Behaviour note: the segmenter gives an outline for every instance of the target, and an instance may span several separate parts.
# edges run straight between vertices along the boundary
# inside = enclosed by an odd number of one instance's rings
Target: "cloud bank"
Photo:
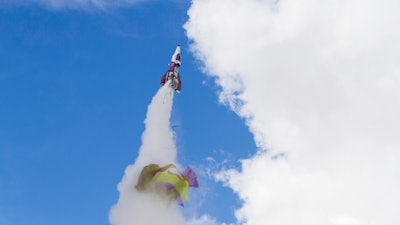
[[[222,171],[215,177],[235,191],[243,204],[235,213],[238,224],[321,225],[344,225],[379,224],[394,225],[400,223],[400,178],[400,62],[400,31],[398,27],[400,2],[396,0],[370,1],[352,0],[327,1],[309,0],[302,1],[288,0],[193,0],[188,13],[189,19],[185,26],[195,56],[204,63],[204,70],[215,79],[221,90],[219,94],[220,101],[228,106],[245,120],[259,148],[254,156],[242,160],[242,169]]]

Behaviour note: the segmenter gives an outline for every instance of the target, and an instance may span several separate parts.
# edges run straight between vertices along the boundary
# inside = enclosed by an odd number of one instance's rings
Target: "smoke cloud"
[[[140,148],[138,157],[133,165],[129,165],[126,169],[125,174],[117,189],[121,193],[118,202],[112,209],[110,213],[110,223],[114,225],[128,225],[149,224],[153,225],[170,224],[178,225],[184,223],[183,217],[177,207],[177,204],[169,204],[158,196],[151,193],[140,193],[136,191],[135,186],[137,183],[139,175],[143,167],[151,163],[157,164],[161,166],[175,162],[177,153],[173,134],[170,127],[170,114],[172,109],[173,95],[173,90],[169,88],[169,85],[164,85],[156,94],[148,107],[147,115],[145,121],[145,130],[142,136],[142,145]]]
[[[184,26],[192,43],[192,50],[196,57],[204,63],[204,70],[213,77],[221,88],[219,95],[220,100],[243,118],[252,133],[259,148],[254,156],[242,160],[242,168],[218,172],[216,178],[235,191],[243,205],[235,212],[238,224],[321,225],[344,225],[379,224],[394,225],[400,223],[399,191],[400,187],[400,92],[400,31],[398,27],[400,2],[396,0],[371,1],[349,0],[344,1],[292,0],[271,1],[267,0],[193,0],[188,12],[189,20]]]

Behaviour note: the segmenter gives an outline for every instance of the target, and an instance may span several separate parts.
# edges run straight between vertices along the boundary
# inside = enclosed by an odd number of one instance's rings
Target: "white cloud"
[[[195,218],[187,222],[188,225],[216,225],[218,224],[216,220],[215,219],[215,218],[210,217],[206,215],[203,215],[203,216],[199,218]]]
[[[242,160],[242,170],[223,171],[216,176],[236,192],[244,204],[236,212],[237,222],[250,225],[259,224],[300,225],[325,224],[330,225],[383,224],[392,225],[400,223],[400,195],[397,191],[400,187],[400,118],[400,62],[400,31],[398,27],[400,2],[396,0],[370,1],[352,0],[303,1],[287,0],[274,1],[268,0],[193,0],[189,13],[189,21],[184,25],[188,36],[193,42],[192,47],[196,57],[203,61],[205,69],[210,75],[215,77],[222,90],[219,94],[221,102],[228,105],[240,116],[244,118],[260,150],[254,157]],[[285,152],[287,157],[273,159],[273,155]]]
[[[46,6],[52,9],[74,9],[93,10],[98,9],[105,10],[111,7],[116,7],[133,5],[138,3],[152,1],[150,0],[15,0],[17,1],[9,0],[0,0],[0,6],[16,6],[25,5],[38,4]]]
[[[186,222],[186,225],[229,225],[227,224],[223,223],[222,224],[220,223],[214,218],[207,215],[204,215],[199,218],[195,218]],[[232,225],[233,224],[229,224],[230,225]]]

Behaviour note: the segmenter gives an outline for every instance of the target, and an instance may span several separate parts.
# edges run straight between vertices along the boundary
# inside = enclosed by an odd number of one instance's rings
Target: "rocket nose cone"
[[[180,46],[179,44],[176,48],[176,49],[173,55],[172,54],[171,62],[177,63],[178,61],[179,63],[180,64],[181,59],[180,52],[181,48],[180,50]]]
[[[181,51],[181,47],[179,44],[176,48],[175,53],[180,53]]]

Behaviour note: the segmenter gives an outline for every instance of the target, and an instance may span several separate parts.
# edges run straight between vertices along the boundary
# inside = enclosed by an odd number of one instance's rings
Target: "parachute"
[[[171,164],[161,167],[156,164],[149,164],[143,168],[139,177],[136,187],[137,190],[143,192],[145,191],[150,192],[162,193],[170,199],[176,200],[179,205],[183,206],[182,198],[188,201],[189,199],[187,194],[189,187],[197,188],[199,186],[195,172],[189,167],[186,168],[183,173],[174,173],[168,170],[170,167],[176,168],[175,164]]]

